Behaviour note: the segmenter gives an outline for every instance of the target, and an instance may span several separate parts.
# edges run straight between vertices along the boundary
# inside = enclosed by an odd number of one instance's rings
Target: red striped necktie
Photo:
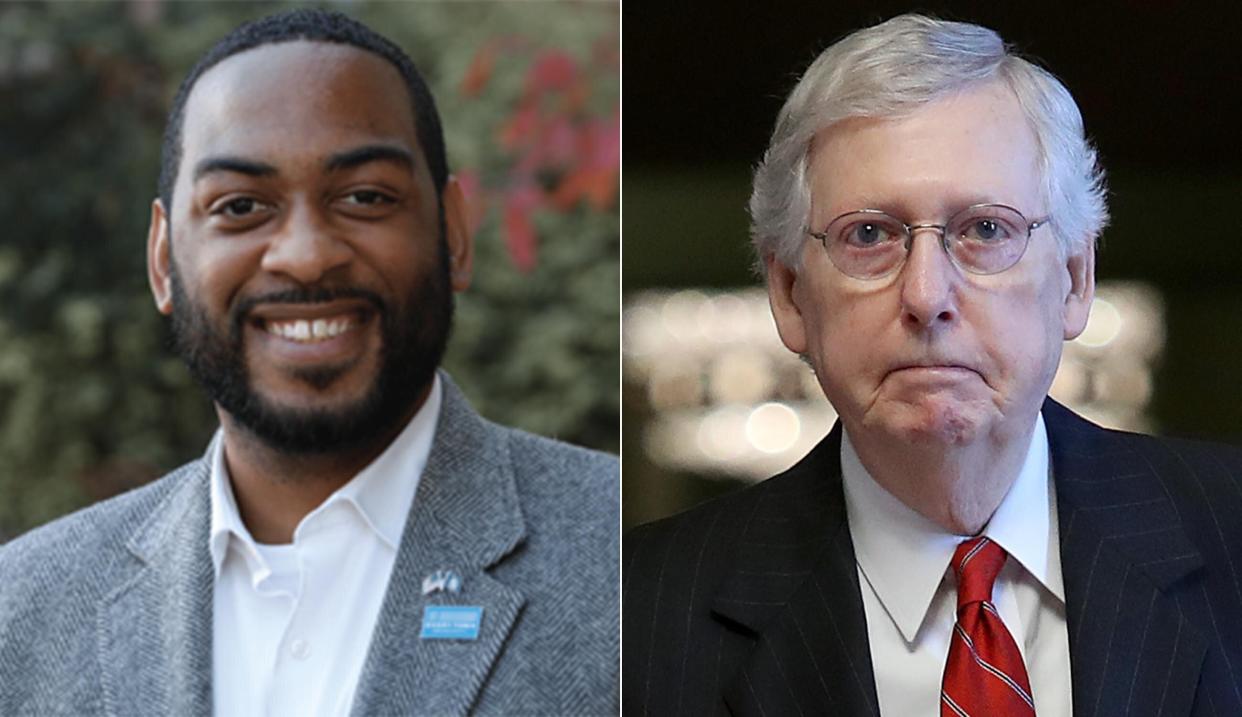
[[[951,562],[958,585],[957,618],[946,663],[941,692],[941,717],[1035,717],[1028,676],[1017,645],[991,602],[994,582],[1008,556],[1004,549],[984,536],[960,543]]]

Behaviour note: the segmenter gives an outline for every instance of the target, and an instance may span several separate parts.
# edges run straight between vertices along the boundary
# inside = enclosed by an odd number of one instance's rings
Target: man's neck
[[[904,504],[951,533],[962,535],[977,535],[982,531],[1018,476],[1029,449],[1032,427],[1020,436],[997,440],[987,438],[965,446],[953,446],[912,444],[891,438],[871,435],[864,431],[849,431],[849,437],[863,465],[878,484]]]
[[[294,531],[302,519],[348,482],[384,452],[409,422],[426,399],[425,394],[393,428],[364,444],[337,451],[312,454],[292,454],[275,449],[236,422],[226,412],[218,411],[223,431],[225,462],[241,519],[257,543],[283,544],[292,542]]]

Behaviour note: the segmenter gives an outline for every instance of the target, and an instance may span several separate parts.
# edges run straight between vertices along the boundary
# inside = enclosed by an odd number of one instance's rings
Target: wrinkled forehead
[[[183,176],[192,156],[208,153],[278,153],[318,148],[325,142],[377,142],[400,143],[413,152],[419,151],[412,101],[399,72],[385,59],[353,46],[313,41],[294,41],[260,46],[228,57],[202,75],[187,101],[182,136]]]
[[[1042,175],[1037,137],[1015,94],[1004,83],[988,83],[970,87],[893,115],[874,117],[857,116],[832,122],[815,133],[807,152],[807,178],[814,205],[841,203],[845,212],[859,202],[895,201],[934,194],[950,204],[991,202],[1021,204],[1027,210],[1033,202],[1042,205],[1040,188]]]

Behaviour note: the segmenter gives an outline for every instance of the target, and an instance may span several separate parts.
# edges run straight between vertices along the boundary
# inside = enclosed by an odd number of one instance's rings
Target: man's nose
[[[915,328],[931,328],[940,324],[951,324],[958,317],[957,298],[959,271],[944,249],[942,231],[935,227],[918,227],[913,230],[907,256],[898,278],[901,285],[902,321]]]
[[[304,285],[314,284],[334,269],[346,265],[353,258],[353,250],[343,238],[336,234],[336,230],[322,213],[312,206],[293,206],[288,218],[269,244],[262,259],[262,269],[270,273],[282,274]]]

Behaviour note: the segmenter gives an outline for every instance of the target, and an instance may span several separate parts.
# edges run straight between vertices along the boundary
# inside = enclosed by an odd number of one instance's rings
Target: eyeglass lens
[[[946,248],[955,263],[966,271],[977,274],[990,274],[1000,272],[1014,265],[1022,257],[1030,233],[1026,219],[1014,209],[998,205],[982,205],[968,208],[952,216],[943,228]],[[876,211],[860,211],[837,217],[824,234],[824,244],[834,265],[845,274],[861,279],[880,278],[895,270],[904,262],[912,240],[906,224],[888,214]],[[924,225],[913,226],[915,233],[925,230],[940,231],[940,225]]]

